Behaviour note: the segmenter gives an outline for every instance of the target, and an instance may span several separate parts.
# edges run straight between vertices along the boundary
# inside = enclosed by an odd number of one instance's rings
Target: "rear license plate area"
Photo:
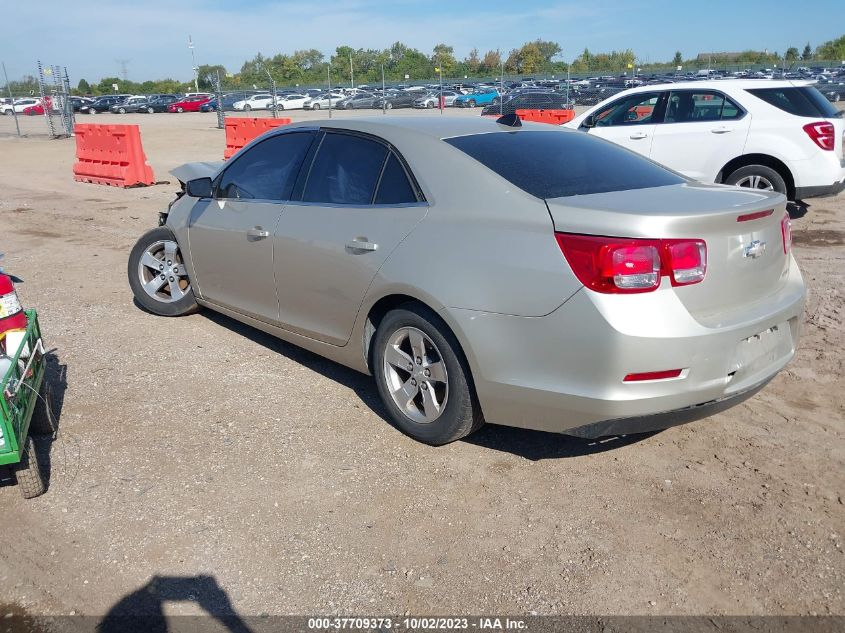
[[[784,322],[744,339],[739,342],[735,351],[729,375],[732,386],[741,382],[745,378],[752,376],[775,364],[792,353],[793,349],[792,331],[788,323]]]

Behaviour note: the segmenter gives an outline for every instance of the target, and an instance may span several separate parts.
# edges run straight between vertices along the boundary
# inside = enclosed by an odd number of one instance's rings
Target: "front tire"
[[[155,112],[154,108],[148,106],[147,111],[149,114],[153,114]]]
[[[786,195],[787,191],[787,186],[782,176],[776,171],[768,166],[755,164],[742,167],[729,174],[724,180],[725,184],[754,189],[768,191],[774,191]]]
[[[15,468],[15,476],[21,493],[24,498],[29,499],[37,497],[43,494],[47,490],[46,480],[40,464],[32,436],[27,436],[20,461]]]
[[[119,114],[126,114],[126,109],[124,108],[119,108],[118,110]]]
[[[177,107],[176,110],[177,113],[183,113],[184,111],[185,110],[181,107]]]
[[[379,325],[372,343],[372,365],[378,391],[392,421],[397,428],[418,441],[437,446],[463,438],[483,426],[484,420],[474,389],[468,365],[456,339],[443,321],[431,309],[415,304],[406,304],[386,314]]]
[[[159,227],[144,234],[135,245],[130,254],[128,264],[128,280],[136,301],[147,311],[160,316],[184,316],[197,310],[198,308],[180,249],[171,231],[166,227]]]
[[[476,103],[474,100],[470,100],[467,102],[467,106],[470,108],[474,108],[476,107]]]
[[[320,110],[321,108],[321,107],[319,103],[315,103],[312,105],[312,109],[315,110]]]

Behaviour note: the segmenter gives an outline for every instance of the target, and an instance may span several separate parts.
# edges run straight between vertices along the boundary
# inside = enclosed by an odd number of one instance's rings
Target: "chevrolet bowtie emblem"
[[[743,256],[747,258],[757,258],[763,255],[766,249],[766,243],[759,240],[753,240],[752,242],[744,246]]]

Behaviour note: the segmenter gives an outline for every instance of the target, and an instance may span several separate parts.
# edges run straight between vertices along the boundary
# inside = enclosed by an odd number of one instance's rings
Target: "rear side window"
[[[551,198],[675,185],[686,182],[682,177],[630,151],[582,132],[568,131],[525,131],[501,132],[450,138],[444,141],[464,152],[519,188],[539,198]]]
[[[800,117],[817,118],[828,118],[841,117],[842,113],[838,110],[815,88],[811,86],[801,87],[765,88],[747,89],[749,93],[761,99],[783,111]]]
[[[375,141],[354,135],[338,133],[326,133],[311,167],[303,196],[303,201],[334,204],[371,205],[388,151],[387,147]]]
[[[680,122],[697,122],[727,120],[740,118],[744,113],[738,106],[720,92],[708,91],[671,91],[666,106],[665,123]]]
[[[314,136],[314,132],[297,132],[273,136],[250,148],[240,155],[225,169],[220,178],[216,198],[246,200],[285,200],[289,198],[303,160],[310,146]]]
[[[375,200],[375,204],[400,204],[417,202],[417,197],[402,165],[395,155],[391,152],[384,167]]]

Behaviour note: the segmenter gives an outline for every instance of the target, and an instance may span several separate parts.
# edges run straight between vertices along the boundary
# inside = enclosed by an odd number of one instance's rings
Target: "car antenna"
[[[506,126],[515,128],[522,127],[522,123],[520,118],[515,112],[510,114],[504,115],[496,119],[496,123]]]

